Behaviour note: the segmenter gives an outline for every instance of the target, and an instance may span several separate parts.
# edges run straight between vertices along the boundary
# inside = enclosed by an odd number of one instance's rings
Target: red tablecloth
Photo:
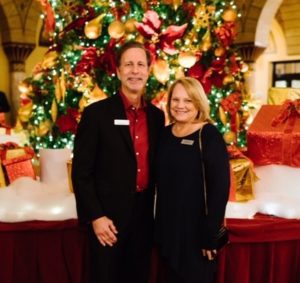
[[[87,283],[88,264],[87,259],[88,251],[86,230],[78,225],[76,220],[69,220],[65,221],[35,221],[19,223],[0,223],[0,283]],[[259,215],[254,219],[227,219],[229,230],[231,243],[219,254],[219,267],[217,283],[300,283],[300,220],[291,220]],[[157,283],[157,274],[152,274],[152,283]],[[153,273],[157,273],[157,267],[153,266]]]
[[[219,265],[217,283],[300,283],[300,220],[292,220],[260,215],[257,215],[255,219],[228,219],[227,223],[230,229],[230,239],[231,243],[221,252],[219,259]]]
[[[88,282],[87,277],[87,264],[86,257],[88,249],[87,244],[86,230],[78,226],[77,220],[69,220],[65,221],[51,221],[47,222],[41,221],[34,221],[19,223],[0,223],[0,283],[79,283]]]

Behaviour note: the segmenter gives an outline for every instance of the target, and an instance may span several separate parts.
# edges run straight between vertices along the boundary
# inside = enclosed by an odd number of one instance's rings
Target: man
[[[157,142],[160,131],[164,124],[164,117],[162,112],[152,105],[145,102],[143,95],[150,70],[151,56],[141,43],[129,42],[124,44],[117,56],[117,74],[121,84],[119,94],[89,106],[84,110],[75,139],[72,178],[76,198],[78,215],[81,222],[89,223],[89,233],[91,260],[91,282],[104,283],[148,283],[153,226],[153,206],[154,200],[153,165]]]

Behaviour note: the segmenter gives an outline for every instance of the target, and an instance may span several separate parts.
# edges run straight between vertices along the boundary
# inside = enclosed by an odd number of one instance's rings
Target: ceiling
[[[272,19],[275,17],[283,29],[286,39],[288,55],[300,55],[300,20],[297,18],[300,13],[300,0],[235,0],[236,3],[242,15],[241,19],[240,30],[237,42],[242,44],[249,43],[265,47],[269,39],[267,39]],[[40,2],[37,0],[0,0],[0,32],[3,43],[22,43],[35,44],[36,40],[37,30],[39,26],[41,11]]]

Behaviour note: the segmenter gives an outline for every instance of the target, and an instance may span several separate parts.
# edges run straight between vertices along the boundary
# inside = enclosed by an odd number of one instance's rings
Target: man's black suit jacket
[[[116,120],[127,120],[126,115],[121,97],[118,94],[93,104],[85,108],[80,122],[78,128],[77,134],[75,138],[72,171],[72,178],[76,201],[78,215],[80,222],[89,222],[102,216],[106,216],[111,218],[119,231],[126,226],[131,214],[135,195],[137,166],[135,154],[129,129],[129,125],[117,125]],[[156,147],[160,132],[164,125],[164,119],[163,112],[149,103],[146,108],[148,124],[149,138],[150,183],[147,193],[150,195],[149,200],[149,209],[153,209],[154,190],[153,171]]]

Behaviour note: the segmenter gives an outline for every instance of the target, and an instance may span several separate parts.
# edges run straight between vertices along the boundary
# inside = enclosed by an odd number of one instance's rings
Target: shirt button
[[[142,170],[140,169],[136,170],[139,172]]]
[[[137,157],[139,154],[139,152],[136,152]]]
[[[140,138],[138,137],[140,136],[135,136],[136,139]]]

